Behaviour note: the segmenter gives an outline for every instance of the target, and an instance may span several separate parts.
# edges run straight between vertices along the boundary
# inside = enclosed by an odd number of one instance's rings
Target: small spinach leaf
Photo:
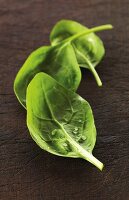
[[[41,72],[36,75],[32,80],[29,85],[27,89],[27,125],[29,129],[31,135],[35,142],[43,149],[53,154],[60,156],[78,158],[82,158],[90,162],[101,170],[102,170],[103,164],[92,155],[92,151],[94,147],[96,139],[96,130],[93,116],[91,108],[87,101],[86,101],[81,97],[77,94],[65,88],[61,85],[54,79],[48,75]]]
[[[89,34],[85,34],[79,37],[76,37],[71,43],[75,51],[77,57],[78,63],[81,67],[84,67],[89,69],[93,74],[96,80],[98,85],[100,86],[103,84],[102,83],[95,69],[95,68],[99,62],[100,62],[103,57],[105,53],[105,49],[104,48],[103,43],[101,40],[95,33],[91,32]],[[55,25],[51,32],[50,36],[50,40],[52,45],[55,45],[66,39],[70,37],[90,30],[86,27],[82,25],[81,24],[71,20],[61,20]],[[112,27],[111,25],[106,25],[104,26],[100,26],[99,31],[109,29],[113,28]]]
[[[65,44],[61,44],[54,46],[45,46],[38,49],[31,54],[26,61],[18,73],[15,80],[14,85],[14,90],[17,97],[21,104],[25,107],[26,107],[26,90],[29,83],[35,75],[39,72],[44,72],[50,75],[54,78],[61,84],[65,87],[70,89],[74,91],[78,88],[81,78],[81,72],[78,65],[76,58],[75,53],[71,45],[72,44],[67,43]]]

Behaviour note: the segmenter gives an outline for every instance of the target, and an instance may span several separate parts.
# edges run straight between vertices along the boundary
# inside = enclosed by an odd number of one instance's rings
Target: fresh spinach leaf
[[[94,147],[96,140],[96,130],[93,116],[91,108],[87,101],[86,101],[81,97],[77,94],[65,88],[61,85],[54,79],[48,75],[41,72],[36,75],[29,84],[27,90],[27,125],[29,129],[31,135],[35,142],[43,149],[53,154],[60,156],[78,158],[82,158],[88,161],[97,167],[102,171],[103,164],[92,155],[92,151]]]
[[[95,34],[95,33],[91,32],[90,33],[82,35],[78,37],[75,37],[75,39],[71,41],[71,43],[77,56],[78,64],[82,67],[88,68],[93,74],[95,78],[98,85],[100,86],[103,84],[102,83],[95,69],[95,68],[99,62],[100,64],[100,62],[103,57],[105,53],[105,51],[102,40]],[[71,38],[69,37],[91,30],[77,22],[70,20],[61,20],[55,25],[51,32],[50,36],[50,40],[52,45],[55,45],[68,38]],[[104,26],[100,26],[99,31],[109,29],[113,28],[112,27],[111,25],[106,25]]]
[[[45,46],[38,49],[31,54],[25,62],[21,69],[20,70],[17,75],[14,84],[14,90],[17,97],[21,104],[25,107],[26,107],[26,90],[29,83],[35,75],[39,72],[44,72],[50,75],[54,78],[61,84],[65,87],[70,89],[71,90],[76,91],[79,85],[81,78],[81,72],[80,70],[77,62],[75,53],[70,43],[61,43],[61,44],[54,46]]]
[[[53,77],[60,83],[65,87],[70,89],[74,91],[76,91],[79,85],[81,78],[81,74],[78,63],[83,66],[83,64],[81,64],[81,60],[82,58],[82,63],[85,59],[85,63],[92,72],[94,75],[98,83],[98,85],[101,85],[101,81],[92,63],[89,58],[85,54],[83,51],[84,49],[86,53],[86,49],[87,47],[88,48],[88,42],[84,42],[87,43],[86,47],[83,49],[82,43],[76,42],[77,41],[84,36],[89,35],[93,32],[100,31],[107,29],[109,29],[112,27],[110,25],[107,25],[103,26],[97,27],[83,31],[80,32],[67,38],[63,38],[63,41],[60,42],[53,46],[48,46],[42,47],[33,52],[28,58],[18,73],[15,80],[14,85],[14,90],[17,97],[21,104],[25,107],[26,107],[26,90],[29,83],[35,75],[39,72],[43,72],[47,73]],[[94,36],[90,39],[95,40]],[[58,26],[54,29],[58,30]],[[97,44],[97,48],[99,48],[99,45]],[[79,50],[79,46],[80,44],[80,48]],[[52,31],[55,32],[57,31]],[[82,52],[81,50],[82,47]],[[79,62],[80,59],[80,63]]]

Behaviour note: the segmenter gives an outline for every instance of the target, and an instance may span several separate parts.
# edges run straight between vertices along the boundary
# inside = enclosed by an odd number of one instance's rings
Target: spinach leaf
[[[61,43],[61,44],[54,46],[45,46],[38,49],[31,54],[26,61],[23,66],[18,73],[15,80],[14,85],[14,90],[17,97],[21,104],[25,107],[26,107],[26,90],[29,83],[35,75],[39,72],[44,72],[50,75],[54,78],[61,84],[65,87],[70,89],[74,91],[78,88],[81,78],[81,72],[78,65],[76,58],[75,53],[70,43]]]
[[[83,64],[81,64],[81,60],[82,58],[82,63],[85,59],[85,63],[92,72],[94,75],[98,83],[98,85],[101,85],[101,81],[92,63],[88,57],[80,50],[86,50],[86,48],[83,49],[82,43],[81,42],[76,44],[76,39],[77,41],[84,36],[89,35],[93,32],[102,31],[100,30],[109,29],[112,27],[110,25],[106,25],[104,26],[96,27],[91,29],[87,29],[69,37],[60,42],[53,46],[48,46],[42,47],[33,52],[28,58],[18,73],[15,80],[14,85],[14,90],[17,97],[21,104],[25,107],[26,107],[26,90],[29,83],[35,75],[39,72],[44,72],[52,76],[53,77],[60,83],[65,87],[74,91],[76,91],[79,85],[81,78],[81,74],[78,63],[81,65],[83,66]],[[95,45],[99,48],[99,44]],[[86,47],[88,47],[88,42],[85,43],[87,43]],[[94,40],[96,39],[92,38],[90,39]],[[79,46],[80,44],[80,48],[79,50]],[[77,61],[78,58],[78,62]],[[80,63],[79,62],[80,59]]]
[[[87,101],[86,101],[81,97],[77,94],[65,88],[61,85],[54,79],[48,75],[41,72],[36,75],[32,80],[29,85],[27,89],[27,125],[31,135],[35,142],[43,149],[53,154],[60,156],[78,158],[82,158],[88,161],[97,167],[102,171],[103,164],[92,155],[92,151],[94,147],[96,139],[96,130],[93,116],[91,108]]]
[[[81,67],[88,68],[93,74],[95,78],[98,85],[100,86],[103,84],[102,83],[95,69],[95,68],[99,62],[100,62],[103,57],[105,53],[105,51],[102,40],[94,33],[92,32],[88,33],[90,34],[85,34],[79,37],[75,37],[75,39],[71,41],[71,43],[73,47],[77,57],[78,63]],[[74,21],[70,20],[60,20],[54,27],[50,35],[50,40],[52,45],[55,45],[66,39],[79,33],[81,33],[91,30],[86,27]],[[109,29],[113,28],[112,27],[111,25],[106,25],[104,26],[100,26],[99,31]]]

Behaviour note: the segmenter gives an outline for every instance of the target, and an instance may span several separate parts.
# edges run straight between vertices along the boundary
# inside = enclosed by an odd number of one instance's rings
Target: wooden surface
[[[129,0],[34,0],[0,0],[0,200],[129,200]],[[78,92],[81,96],[89,101],[93,109],[98,133],[96,145],[93,154],[105,164],[105,169],[101,172],[89,163],[80,159],[69,159],[54,156],[45,152],[38,147],[31,138],[26,126],[26,112],[20,105],[14,95],[13,90],[13,82],[17,72],[29,54],[35,49],[43,45],[49,44],[49,33],[55,23],[59,20],[64,18],[76,20],[90,27],[103,24],[110,23],[115,26],[114,30],[102,32],[98,35],[103,39],[106,50],[106,55],[97,69],[103,82],[103,88],[98,88],[90,72],[83,70],[83,78],[80,86]]]

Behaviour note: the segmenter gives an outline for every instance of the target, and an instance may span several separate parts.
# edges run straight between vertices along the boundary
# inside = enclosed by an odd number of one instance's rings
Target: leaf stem
[[[106,24],[108,25],[103,25],[95,27],[85,31],[72,36],[68,38],[68,42],[69,40],[70,42],[80,37],[88,34],[93,32],[97,32],[105,30],[109,30],[113,28],[114,27],[110,24]]]
[[[100,78],[97,72],[91,62],[85,57],[85,59],[89,67],[89,69],[92,73],[98,85],[98,86],[102,86],[102,83]]]
[[[97,159],[90,153],[87,151],[85,150],[82,152],[79,153],[83,153],[79,155],[84,159],[88,161],[94,165],[99,169],[102,171],[104,166],[102,162],[101,162]],[[82,150],[83,150],[83,149],[82,148]]]
[[[84,55],[74,46],[74,47],[78,53],[86,62],[89,68],[88,68],[92,73],[98,85],[98,86],[102,86],[102,83],[100,78],[94,67],[88,58]]]
[[[103,163],[101,162],[90,153],[86,150],[81,147],[80,145],[70,138],[69,142],[72,142],[70,143],[78,149],[78,155],[80,155],[80,157],[88,161],[94,165],[99,169],[102,171],[103,167]]]
[[[77,153],[80,157],[81,158],[82,158],[88,161],[94,165],[99,169],[102,171],[103,167],[104,166],[102,162],[101,162],[90,153],[86,150],[81,147],[77,142],[72,139],[74,138],[71,138],[62,125],[59,124],[58,121],[57,122],[61,128],[65,133],[69,142],[71,143],[71,145],[77,149]]]

